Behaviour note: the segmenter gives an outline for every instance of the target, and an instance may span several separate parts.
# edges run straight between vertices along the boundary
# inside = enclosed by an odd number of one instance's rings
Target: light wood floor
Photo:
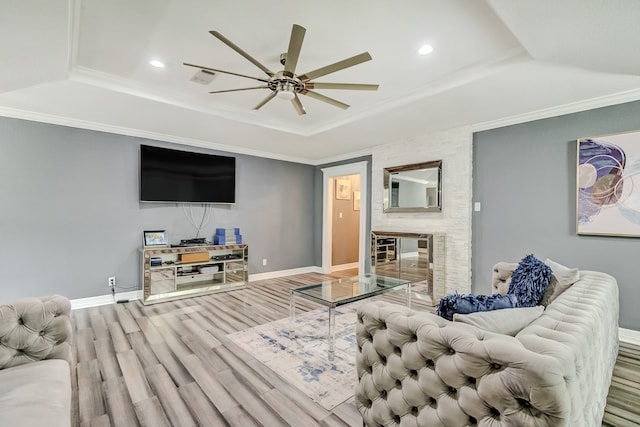
[[[621,343],[618,356],[608,397],[608,404],[605,410],[605,414],[603,422],[603,426],[620,427],[625,427],[640,426],[640,346],[633,345],[628,343]]]
[[[75,425],[86,426],[255,426],[361,426],[361,419],[352,401],[335,408],[332,412],[325,410],[227,339],[227,334],[288,317],[289,288],[326,280],[329,276],[318,274],[306,274],[291,277],[254,282],[244,289],[146,306],[137,301],[73,311],[77,372],[73,391]],[[298,298],[297,309],[304,312],[321,306]],[[385,299],[403,302],[403,296],[386,295]],[[416,298],[413,304],[421,304]]]
[[[77,367],[73,383],[73,414],[75,426],[265,426],[361,426],[361,420],[352,399],[330,411],[325,410],[226,338],[227,334],[286,317],[288,317],[289,288],[326,280],[328,276],[317,274],[307,274],[253,282],[245,289],[146,306],[137,301],[73,311]],[[640,370],[640,348],[622,347],[612,390],[605,420],[607,426],[639,426]],[[298,299],[297,310],[306,311],[318,308],[314,303]],[[423,310],[434,310],[414,296],[413,304]],[[387,295],[375,297],[403,303],[402,296]]]

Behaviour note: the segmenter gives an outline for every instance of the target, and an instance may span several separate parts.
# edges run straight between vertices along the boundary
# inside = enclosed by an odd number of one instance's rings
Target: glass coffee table
[[[404,288],[407,305],[410,309],[411,301],[411,282],[405,280],[372,274],[368,274],[361,276],[327,280],[320,283],[290,289],[290,319],[289,334],[290,338],[295,338],[295,320],[296,298],[302,298],[322,304],[329,308],[329,326],[328,330],[329,360],[334,360],[335,340],[335,308],[339,306],[395,290]]]

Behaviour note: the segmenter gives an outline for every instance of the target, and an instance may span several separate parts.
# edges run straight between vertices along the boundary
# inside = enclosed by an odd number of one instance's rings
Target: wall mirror
[[[442,160],[434,161],[384,168],[384,177],[383,196],[384,212],[441,212],[441,190]]]

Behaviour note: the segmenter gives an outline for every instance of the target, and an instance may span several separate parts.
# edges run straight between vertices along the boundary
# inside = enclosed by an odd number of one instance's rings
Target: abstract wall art
[[[577,140],[577,234],[615,236],[640,237],[640,131],[620,134],[583,138]]]

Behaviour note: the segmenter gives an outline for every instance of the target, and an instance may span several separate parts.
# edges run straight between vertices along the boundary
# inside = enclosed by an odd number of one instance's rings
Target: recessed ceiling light
[[[433,47],[430,45],[426,44],[419,48],[418,53],[421,55],[427,55],[433,52]]]
[[[155,59],[150,61],[150,65],[151,65],[158,68],[164,68],[165,66],[165,64],[159,60]]]

